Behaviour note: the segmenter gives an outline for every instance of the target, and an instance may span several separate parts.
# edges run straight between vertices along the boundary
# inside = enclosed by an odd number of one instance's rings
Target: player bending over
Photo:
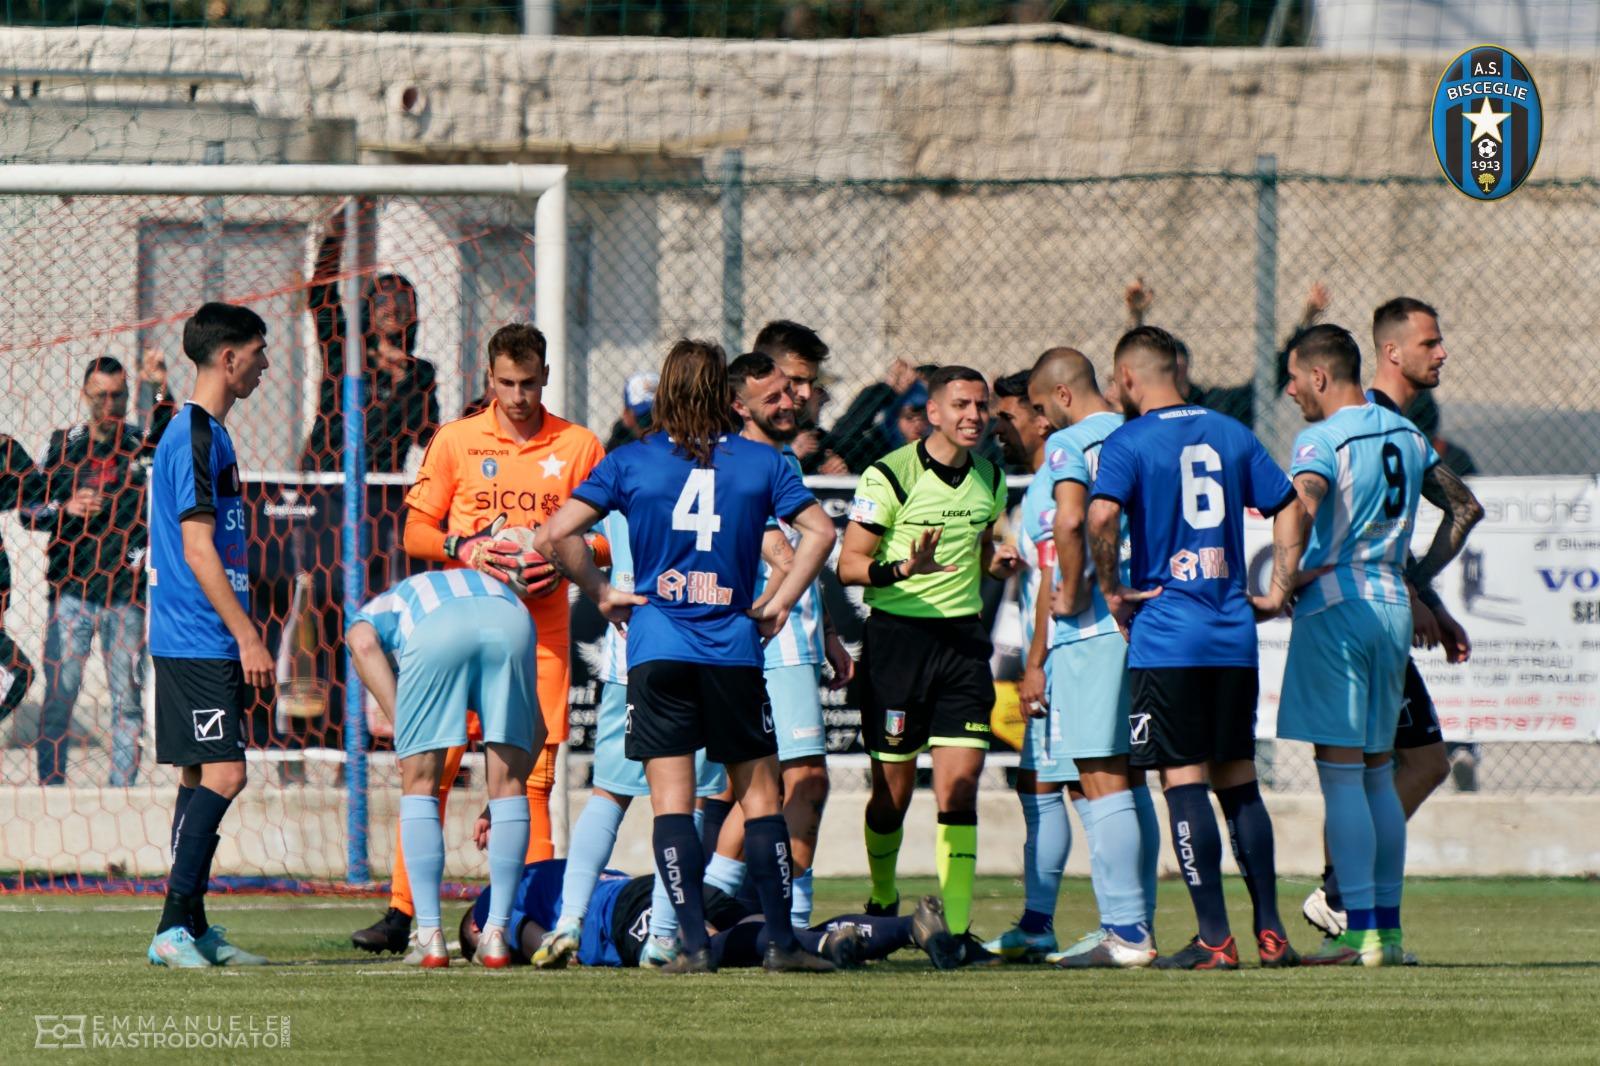
[[[176,968],[263,964],[266,960],[229,944],[222,927],[208,925],[204,902],[223,816],[246,783],[244,714],[258,691],[273,685],[274,663],[250,614],[245,517],[236,454],[224,424],[234,404],[254,393],[267,366],[264,320],[248,308],[207,302],[184,324],[183,350],[197,368],[192,398],[175,416],[155,453],[150,479],[149,643],[156,683],[157,761],[181,768],[172,832],[173,859],[159,927],[146,953],[151,963]]]
[[[1098,584],[1112,614],[1129,635],[1131,767],[1159,769],[1167,801],[1173,846],[1199,922],[1199,932],[1183,950],[1155,961],[1163,969],[1237,969],[1239,961],[1222,894],[1221,841],[1209,795],[1215,789],[1253,905],[1255,929],[1262,966],[1289,966],[1298,962],[1278,915],[1273,831],[1255,776],[1255,719],[1258,694],[1257,640],[1242,543],[1246,506],[1274,518],[1274,547],[1280,568],[1298,556],[1304,514],[1291,484],[1250,431],[1231,417],[1183,402],[1177,387],[1177,341],[1158,327],[1138,327],[1123,336],[1115,349],[1114,370],[1127,421],[1103,442],[1086,523]],[[1272,590],[1260,606],[1266,614],[1280,613],[1290,593],[1290,573],[1275,568]],[[1120,580],[1124,514],[1131,553],[1128,583]]]
[[[989,422],[989,391],[983,375],[965,366],[946,366],[929,376],[927,413],[934,434],[891,452],[863,473],[853,501],[838,566],[841,583],[866,586],[865,601],[873,609],[866,622],[859,674],[863,740],[872,761],[872,782],[864,829],[871,879],[867,914],[894,914],[898,903],[895,873],[920,752],[932,748],[933,784],[938,809],[937,868],[946,914],[969,963],[997,963],[969,929],[977,844],[977,788],[990,736],[989,716],[994,702],[990,638],[980,619],[982,574],[1005,580],[1019,564],[1015,548],[994,542],[993,525],[1006,511],[1007,493],[1003,471],[973,452]]]
[[[575,582],[612,624],[629,626],[627,757],[644,763],[655,815],[653,836],[658,870],[672,894],[683,951],[662,972],[706,972],[715,968],[704,933],[702,898],[705,857],[693,817],[696,750],[725,766],[745,819],[747,860],[773,940],[764,963],[772,970],[828,970],[831,964],[804,951],[790,930],[790,845],[784,820],[773,726],[761,672],[761,641],[776,634],[826,561],[836,538],[831,521],[777,451],[734,435],[726,361],[719,346],[686,339],[675,344],[664,362],[655,403],[656,431],[609,454],[539,534],[535,547]],[[607,583],[580,536],[612,510],[627,517],[635,572],[635,592],[624,592]],[[793,567],[759,612],[752,609],[762,536],[770,518],[784,519],[802,532]]]
[[[351,621],[345,637],[358,675],[395,726],[395,747],[401,769],[400,830],[416,914],[419,964],[426,968],[447,968],[451,963],[441,927],[440,892],[445,856],[438,796],[449,748],[465,745],[468,708],[476,709],[483,726],[491,824],[487,844],[490,886],[483,942],[476,959],[489,969],[505,967],[511,958],[505,931],[528,845],[529,811],[525,790],[535,751],[546,737],[535,691],[537,666],[533,623],[521,601],[506,584],[478,572],[458,569],[424,573],[408,578],[366,603]],[[398,660],[398,680],[388,661],[391,654]]]
[[[1058,579],[1052,602],[1056,614],[1050,651],[1052,714],[1059,715],[1059,751],[1075,763],[1086,799],[1083,812],[1090,844],[1092,880],[1101,909],[1099,929],[1051,961],[1066,968],[1147,967],[1156,957],[1153,929],[1160,831],[1142,770],[1130,770],[1128,647],[1097,583],[1085,535],[1088,504],[1105,440],[1125,422],[1099,392],[1092,363],[1077,350],[1058,348],[1043,354],[1031,374],[1030,393],[1055,430],[1046,444],[1046,468],[1040,474],[1052,503]],[[1119,557],[1117,582],[1129,582],[1128,561]]]
[[[843,970],[885,957],[912,945],[928,954],[936,969],[954,969],[960,951],[947,929],[936,897],[925,897],[913,915],[903,918],[845,914],[794,933],[805,948]],[[590,905],[592,915],[571,958],[581,966],[626,968],[646,965],[655,876],[634,878],[614,870],[604,870],[596,880]],[[551,860],[526,866],[511,909],[512,962],[527,964],[536,956],[549,924],[563,909],[562,887],[567,860]],[[760,916],[726,893],[708,885],[704,888],[703,905],[711,954],[718,967],[753,967],[762,965],[772,938]],[[488,919],[489,903],[485,894],[462,917],[459,930],[463,954],[471,958],[480,940],[479,925]]]

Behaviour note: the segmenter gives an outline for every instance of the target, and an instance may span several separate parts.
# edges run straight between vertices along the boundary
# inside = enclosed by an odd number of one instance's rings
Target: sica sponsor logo
[[[1542,109],[1537,89],[1528,68],[1505,48],[1487,44],[1461,53],[1446,67],[1434,94],[1431,125],[1435,155],[1447,179],[1460,191],[1473,199],[1494,200],[1510,195],[1526,180],[1536,163],[1542,136]]]

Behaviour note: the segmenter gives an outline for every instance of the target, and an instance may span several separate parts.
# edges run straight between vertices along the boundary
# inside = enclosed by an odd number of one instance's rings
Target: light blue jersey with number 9
[[[718,440],[710,467],[702,467],[678,451],[663,433],[657,432],[608,454],[572,496],[603,512],[616,511],[625,516],[633,559],[634,591],[649,601],[633,611],[626,645],[629,667],[657,660],[731,666],[762,666],[763,656],[755,621],[748,616],[757,583],[762,538],[771,518],[790,520],[816,501],[778,451],[731,434]]]

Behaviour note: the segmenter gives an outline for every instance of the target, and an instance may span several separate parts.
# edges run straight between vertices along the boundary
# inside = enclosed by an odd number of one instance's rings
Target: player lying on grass
[[[794,933],[805,949],[834,964],[829,968],[850,969],[912,946],[926,952],[936,969],[954,969],[960,962],[960,946],[948,931],[938,899],[926,896],[908,917],[842,915]],[[577,950],[564,958],[591,967],[638,967],[648,942],[655,876],[633,877],[615,870],[605,870],[596,881]],[[512,903],[509,927],[513,962],[528,964],[561,911],[566,860],[551,860],[526,865]],[[715,887],[706,886],[702,898],[711,959],[716,967],[762,967],[772,940],[762,916]],[[459,929],[462,954],[472,959],[482,938],[478,928],[489,919],[492,904],[485,893],[462,918]]]
[[[370,601],[352,618],[345,637],[357,672],[395,728],[395,747],[402,773],[400,826],[418,926],[417,963],[426,968],[448,968],[450,959],[441,927],[440,894],[445,852],[437,797],[448,749],[466,744],[468,707],[478,710],[485,744],[491,826],[487,838],[490,890],[479,962],[492,969],[507,966],[510,955],[505,932],[528,844],[530,822],[525,790],[535,751],[546,736],[535,693],[536,661],[534,626],[527,610],[509,586],[480,572],[457,569],[420,574],[404,580]],[[398,659],[398,680],[388,656]]]

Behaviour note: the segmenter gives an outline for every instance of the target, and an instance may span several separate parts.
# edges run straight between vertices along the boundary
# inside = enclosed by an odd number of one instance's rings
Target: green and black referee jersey
[[[994,689],[990,667],[991,641],[981,622],[982,537],[1006,510],[1007,491],[1004,473],[990,461],[970,453],[964,465],[952,468],[934,460],[921,441],[900,448],[871,465],[859,480],[849,519],[881,538],[875,558],[880,564],[906,560],[916,542],[930,529],[943,529],[934,557],[941,565],[955,565],[956,571],[917,575],[891,585],[866,588],[864,598],[871,610],[865,629],[855,695],[862,710],[863,745],[880,761],[908,761],[930,746],[988,748]]]

